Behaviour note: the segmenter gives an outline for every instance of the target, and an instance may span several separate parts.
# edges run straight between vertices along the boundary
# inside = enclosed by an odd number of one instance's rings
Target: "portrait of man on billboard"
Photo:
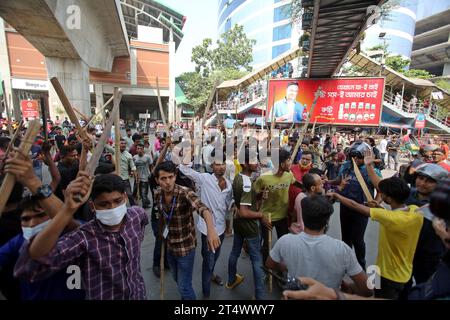
[[[272,111],[274,114],[274,118],[276,122],[301,122],[303,117],[304,106],[296,100],[297,95],[299,90],[298,82],[288,82],[286,90],[286,96],[282,99],[276,102],[275,103],[271,110],[270,119],[272,119]]]

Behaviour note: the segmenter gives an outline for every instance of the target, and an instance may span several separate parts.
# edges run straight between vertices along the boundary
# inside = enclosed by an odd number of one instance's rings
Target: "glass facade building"
[[[218,36],[230,29],[236,24],[242,25],[247,36],[252,39],[256,40],[253,51],[253,60],[252,65],[256,67],[273,59],[290,49],[298,42],[298,32],[291,26],[291,19],[290,0],[218,0]]]
[[[401,0],[398,5],[393,9],[385,19],[382,19],[375,25],[366,30],[366,36],[362,48],[366,50],[376,45],[386,43],[388,46],[388,51],[395,55],[401,55],[406,58],[411,58],[416,22],[433,15],[446,10],[450,9],[450,0],[441,0],[437,1],[423,0]],[[385,38],[381,39],[379,37],[380,32],[386,32]]]

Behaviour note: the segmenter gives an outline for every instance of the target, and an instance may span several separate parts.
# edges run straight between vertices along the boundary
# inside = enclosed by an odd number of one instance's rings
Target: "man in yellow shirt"
[[[285,234],[289,233],[287,215],[288,217],[288,209],[289,197],[288,193],[290,185],[296,182],[296,179],[290,171],[291,164],[290,157],[290,153],[284,150],[279,150],[279,163],[277,172],[273,174],[268,174],[262,175],[255,181],[255,190],[257,194],[261,195],[265,190],[268,191],[267,199],[264,199],[261,206],[261,211],[267,218],[270,214],[271,220],[271,224],[261,224],[261,235],[263,239],[263,261],[266,261],[269,254],[268,234],[272,231],[272,226],[274,226],[276,230],[278,239]]]
[[[415,210],[419,207],[414,205],[406,206],[405,202],[409,196],[410,190],[405,181],[396,177],[380,180],[378,187],[382,200],[391,207],[392,210],[380,208],[376,202],[369,203],[371,208],[360,204],[336,193],[329,193],[329,195],[335,198],[345,205],[362,214],[371,217],[371,219],[380,223],[377,265],[380,269],[381,275],[380,289],[375,290],[375,296],[388,299],[397,299],[404,286],[409,280],[412,274],[413,261],[415,252],[423,221],[423,216]]]

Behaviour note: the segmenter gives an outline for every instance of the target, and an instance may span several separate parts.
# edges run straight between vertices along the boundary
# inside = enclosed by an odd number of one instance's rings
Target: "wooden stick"
[[[70,121],[74,124],[77,129],[82,140],[89,139],[86,132],[83,130],[73,109],[59,81],[56,77],[52,77],[50,80],[66,112],[69,117]]]
[[[8,157],[10,152],[14,146],[15,142],[17,139],[20,133],[20,130],[23,124],[23,120],[21,120],[16,131],[13,136],[9,144],[8,145],[7,149],[5,152],[4,157],[4,159],[5,161]],[[4,162],[3,164],[2,168],[3,170]]]
[[[369,190],[365,181],[360,171],[358,166],[353,158],[352,158],[355,174],[358,181],[359,182],[364,194],[366,197],[368,202],[369,202],[374,200],[372,195]]]
[[[118,112],[120,102],[122,95],[120,88],[117,93],[116,101],[115,101],[111,116],[108,120],[101,136],[86,167],[86,171],[91,175],[93,175],[97,166],[98,166],[98,162],[103,152],[106,141],[110,136],[111,131],[114,120],[115,112]],[[117,166],[121,164],[120,163],[115,165]]]
[[[87,123],[90,119],[88,116],[81,112],[75,107],[72,107],[74,111],[80,115]]]
[[[268,230],[268,246],[269,254],[272,247],[272,230]],[[268,275],[269,287],[269,293],[272,293],[272,275],[270,274]],[[273,222],[272,221],[271,218],[271,214],[269,211],[268,218],[269,223]]]
[[[114,94],[97,112],[97,113],[93,115],[89,122],[83,127],[86,128],[93,122],[93,121],[97,116],[102,115],[103,110],[113,101],[114,97]]]
[[[113,109],[117,109],[114,114],[115,132],[115,155],[116,169],[116,173],[119,177],[120,176],[121,172],[121,167],[120,165],[121,161],[120,140],[120,104],[121,96],[119,96],[119,90],[116,86],[114,89],[114,93],[113,98],[115,96]]]
[[[312,134],[311,132],[312,136],[314,136],[315,130],[317,120],[317,116],[314,121],[312,129]]]
[[[163,300],[164,300],[164,274],[165,268],[164,269],[165,250],[165,241],[166,240],[162,239],[161,248],[160,267],[160,299]]]
[[[159,107],[163,123],[164,124],[167,135],[169,135],[169,127],[166,121],[166,119],[162,104],[161,100],[159,82],[158,77],[156,77],[157,94],[158,102]]]
[[[214,94],[216,90],[218,83],[218,81],[216,80],[213,85],[213,87],[208,98],[208,99],[207,103],[205,107],[205,110],[203,118],[203,123],[207,122],[206,121],[206,118],[211,106],[212,102],[214,98]]]
[[[312,116],[315,107],[317,103],[319,97],[322,93],[322,90],[320,86],[317,91],[315,93],[315,98],[313,102],[306,121],[301,132],[293,152],[291,156],[291,162],[293,162],[294,161],[297,154],[299,148],[303,140],[304,136],[306,132]]]
[[[24,138],[19,148],[21,149],[23,153],[28,154],[32,146],[39,131],[40,127],[40,120],[34,120],[29,122],[29,126],[27,130]],[[8,200],[14,186],[16,179],[14,175],[7,173],[4,178],[2,184],[0,188],[0,217],[3,212],[5,206]]]

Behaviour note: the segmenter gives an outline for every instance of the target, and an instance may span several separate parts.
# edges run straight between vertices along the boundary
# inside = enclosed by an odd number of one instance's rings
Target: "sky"
[[[187,17],[183,30],[184,36],[175,56],[175,75],[177,76],[183,72],[194,71],[195,67],[191,60],[192,48],[200,44],[204,38],[212,38],[214,44],[217,37],[217,0],[165,0],[171,7]]]

